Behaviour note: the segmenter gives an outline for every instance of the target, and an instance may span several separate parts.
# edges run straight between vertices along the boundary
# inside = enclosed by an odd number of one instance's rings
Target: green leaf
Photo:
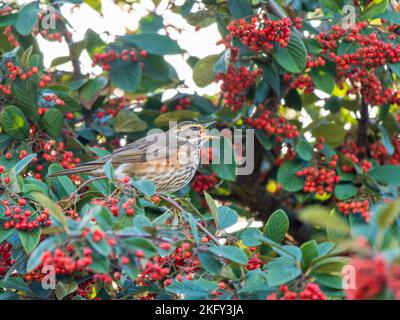
[[[251,0],[227,0],[228,7],[230,12],[235,19],[238,19],[248,17],[253,15],[253,11],[252,4]]]
[[[321,0],[322,4],[331,10],[335,12],[341,12],[344,5],[344,1],[342,0]]]
[[[112,164],[112,160],[111,159],[107,161],[103,167],[103,170],[109,181],[109,182],[113,182],[114,180],[114,169]]]
[[[363,12],[361,16],[361,20],[366,20],[374,18],[379,14],[380,14],[386,11],[389,1],[390,0],[383,0],[379,1],[373,1],[368,4],[366,8]]]
[[[328,145],[334,148],[338,147],[342,144],[346,134],[346,132],[343,126],[344,125],[333,123],[321,123],[316,126],[316,127],[312,129],[312,134],[317,138],[323,137]]]
[[[378,213],[377,224],[379,229],[384,230],[390,227],[399,216],[400,214],[400,200],[391,203],[385,207]]]
[[[381,132],[381,142],[382,144],[385,148],[389,156],[393,155],[393,154],[395,150],[393,144],[392,144],[390,136],[385,128],[381,125],[379,125],[379,128]]]
[[[218,225],[220,229],[225,229],[235,224],[238,220],[238,215],[236,211],[228,207],[224,206],[220,206],[217,210],[218,210]]]
[[[377,18],[384,19],[394,24],[400,24],[400,13],[398,12],[390,11],[386,11],[384,12],[379,14],[374,17]]]
[[[42,122],[45,129],[50,136],[51,137],[55,139],[59,137],[61,134],[63,126],[64,121],[64,117],[61,111],[57,109],[53,108],[49,110],[48,110],[43,117]]]
[[[93,248],[95,250],[101,255],[105,257],[108,257],[112,250],[110,246],[105,239],[101,239],[100,241],[96,242],[93,239],[92,235],[89,235],[87,238],[90,244]]]
[[[296,148],[296,150],[298,154],[302,159],[306,161],[310,161],[312,159],[313,155],[313,147],[309,142],[304,139],[300,139]]]
[[[156,189],[155,185],[151,182],[147,180],[141,180],[139,181],[132,181],[132,185],[139,191],[148,196],[152,196],[156,191]]]
[[[199,234],[196,223],[196,220],[191,213],[187,212],[184,215],[184,216],[188,221],[190,225],[191,232],[193,237],[193,240],[197,243],[195,244],[199,244],[200,240]]]
[[[358,189],[354,186],[351,184],[340,184],[336,185],[334,190],[335,196],[338,200],[345,200],[349,199],[353,197],[358,193]]]
[[[70,60],[71,62],[71,57],[69,56],[59,56],[61,57],[56,57],[56,58],[52,60],[51,65],[52,68],[57,66],[62,65],[69,62]]]
[[[346,258],[342,257],[331,257],[320,260],[316,263],[315,264],[312,271],[313,275],[318,274],[340,274],[342,271],[343,267],[347,264],[348,264],[348,260]]]
[[[69,198],[71,194],[75,192],[76,191],[76,187],[72,181],[66,176],[59,176],[55,177],[49,178],[50,182],[53,187],[53,188],[56,193],[61,199],[64,198]],[[50,174],[58,172],[64,170],[59,164],[54,163],[49,166],[48,170],[48,174]]]
[[[301,170],[303,168],[303,164],[292,160],[292,161],[287,162],[280,167],[279,167],[277,175],[277,182],[281,185],[283,189],[289,192],[296,192],[302,190],[304,183],[304,178],[296,175],[297,171]]]
[[[29,253],[33,251],[33,250],[38,244],[40,240],[41,232],[41,228],[37,228],[26,232],[24,231],[18,231],[18,234],[21,241],[23,247],[27,254],[28,253]]]
[[[279,257],[270,262],[268,265],[267,281],[269,286],[276,286],[284,284],[289,282],[297,278],[301,274],[301,270],[297,267],[294,261],[285,257]]]
[[[38,92],[36,83],[32,79],[28,79],[24,81],[18,79],[14,81],[11,87],[12,93],[15,97],[15,102],[16,106],[22,110],[23,114],[35,123],[40,119],[37,110]]]
[[[100,0],[85,0],[85,4],[86,3],[96,11],[100,13],[101,15],[102,11],[102,1]]]
[[[5,132],[11,137],[18,140],[23,140],[29,137],[29,129],[27,120],[21,110],[15,106],[9,104],[3,111],[1,118],[1,123],[3,127]]]
[[[141,81],[142,75],[142,69],[139,62],[134,63],[130,62],[131,61],[126,62],[121,59],[116,59],[110,63],[110,71],[109,73],[112,80],[117,87],[125,91],[130,92],[134,92],[138,88]]]
[[[299,212],[299,216],[300,220],[310,224],[342,233],[349,233],[349,225],[342,219],[336,215],[332,214],[328,209],[321,206],[313,205],[315,206],[309,206],[303,209]]]
[[[166,291],[176,294],[180,295],[184,295],[187,297],[198,299],[204,299],[209,296],[211,291],[215,289],[217,286],[216,284],[210,281],[202,279],[191,281],[183,279],[181,283],[175,280],[170,286],[166,287]]]
[[[334,275],[326,274],[315,274],[317,275],[312,275],[316,278],[316,282],[320,285],[323,285],[333,289],[342,290],[343,288],[343,283],[342,278],[343,277]]]
[[[200,261],[202,266],[209,272],[214,275],[218,275],[221,272],[223,265],[215,256],[207,252],[199,252],[198,257]]]
[[[256,130],[255,133],[255,135],[260,143],[261,143],[265,150],[267,150],[267,151],[272,149],[272,143],[270,139],[264,132],[260,130]]]
[[[300,248],[301,248],[302,254],[302,268],[305,272],[310,265],[313,260],[319,256],[319,251],[318,246],[315,240],[311,240],[302,244]]]
[[[83,106],[87,109],[91,109],[93,105],[100,95],[102,91],[106,87],[108,83],[108,79],[104,77],[97,77],[93,79],[91,79],[82,86],[80,90],[80,100]]]
[[[284,238],[289,228],[289,220],[286,214],[282,209],[279,209],[276,211],[268,218],[267,222],[264,227],[263,234],[268,238],[276,242],[281,242]]]
[[[332,94],[335,84],[336,77],[335,74],[335,67],[328,64],[324,66],[315,68],[312,68],[311,73],[312,78],[316,88],[328,94]]]
[[[210,55],[200,60],[194,65],[193,70],[193,79],[195,83],[198,87],[205,87],[210,84],[214,82],[215,76],[214,70],[214,66],[218,60],[220,56],[219,54],[213,54],[215,55]]]
[[[38,20],[40,10],[38,1],[34,1],[24,6],[23,6],[18,15],[16,25],[16,29],[18,33],[25,36],[29,34],[33,29]]]
[[[192,120],[199,116],[199,113],[195,111],[189,110],[175,110],[177,111],[173,111],[160,114],[154,121],[155,124],[159,126],[168,126],[170,121],[175,121],[180,122],[184,120]]]
[[[0,224],[0,242],[4,241],[5,240],[13,233],[14,229],[12,228],[8,229],[4,229],[3,224]]]
[[[239,233],[238,235],[241,240],[245,246],[258,246],[263,242],[259,239],[261,239],[262,235],[261,231],[256,228],[250,227],[240,232]]]
[[[74,292],[78,289],[78,285],[77,282],[73,281],[70,283],[66,283],[59,281],[58,281],[56,286],[55,293],[56,296],[58,300],[61,300],[68,295]]]
[[[14,168],[15,168],[15,175],[17,175],[21,173],[30,163],[37,155],[38,154],[31,154],[29,155],[17,162],[17,163]]]
[[[368,172],[368,174],[380,183],[388,185],[399,186],[400,186],[400,166],[396,165],[382,165],[384,166],[379,166],[374,168]]]
[[[302,72],[305,68],[307,63],[307,52],[304,43],[296,33],[293,32],[286,48],[283,48],[278,45],[276,45],[274,50],[272,54],[275,61],[281,66],[288,71],[294,73],[298,73]]]
[[[212,253],[218,256],[220,256],[229,260],[236,263],[244,265],[247,264],[248,260],[247,256],[241,248],[239,248],[231,246],[223,246],[221,247],[211,247],[207,250]]]
[[[115,131],[118,132],[126,132],[128,133],[133,132],[137,132],[145,130],[147,127],[147,123],[139,118],[139,116],[133,111],[122,109],[117,115],[115,119],[114,126]]]
[[[216,224],[218,224],[218,208],[213,198],[205,191],[204,190],[204,195],[209,208]]]
[[[167,36],[154,33],[145,32],[140,34],[124,36],[123,40],[130,44],[146,50],[149,53],[157,55],[171,55],[180,54],[181,50],[179,46],[175,40],[173,40]]]
[[[37,202],[43,207],[49,209],[50,215],[57,221],[65,228],[67,227],[67,224],[65,216],[63,212],[60,207],[41,192],[35,191],[29,193],[29,197]]]

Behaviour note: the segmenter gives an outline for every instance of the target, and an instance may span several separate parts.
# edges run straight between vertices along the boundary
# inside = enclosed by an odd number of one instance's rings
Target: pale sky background
[[[62,12],[72,26],[73,40],[76,41],[82,40],[86,31],[90,28],[100,34],[107,31],[112,35],[117,36],[124,35],[127,30],[134,31],[138,29],[140,18],[146,15],[155,8],[151,0],[143,0],[133,5],[134,9],[130,12],[125,11],[110,0],[102,0],[102,8],[103,16],[86,4],[82,4],[78,6],[70,4],[64,4],[62,7]],[[183,30],[180,34],[171,28],[169,30],[171,38],[178,41],[179,45],[193,56],[200,58],[213,54],[222,52],[225,48],[221,45],[217,46],[216,43],[220,39],[220,35],[215,24],[196,32],[194,27],[188,24],[182,16],[165,9],[168,1],[162,0],[156,13],[163,16],[164,20],[164,24],[171,24]],[[165,59],[175,67],[180,78],[183,79],[190,89],[184,92],[213,95],[218,91],[219,86],[216,84],[212,84],[205,88],[198,88],[194,83],[192,79],[192,70],[181,55],[165,56]],[[43,53],[45,57],[45,66],[49,67],[54,58],[62,56],[67,56],[69,51],[66,43],[50,42],[38,35],[38,41]],[[91,68],[91,61],[85,50],[80,57],[83,73],[93,72],[96,74],[102,73],[99,67]],[[67,63],[56,68],[68,71],[72,69],[71,63]],[[103,40],[113,42],[113,37],[106,38],[104,33],[102,36]],[[25,4],[31,2],[31,0],[19,0],[19,4]],[[176,0],[177,4],[183,3],[183,0]]]

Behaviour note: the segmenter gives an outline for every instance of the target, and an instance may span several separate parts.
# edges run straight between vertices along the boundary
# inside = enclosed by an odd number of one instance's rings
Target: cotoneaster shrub
[[[222,52],[200,59],[189,55],[169,34],[174,26],[165,24],[161,10],[148,11],[135,31],[111,40],[90,30],[79,40],[61,10],[64,6],[85,5],[83,0],[33,1],[22,7],[14,1],[0,3],[0,126],[0,299],[304,299],[399,299],[399,248],[400,124],[398,78],[400,74],[400,8],[392,6],[388,0],[366,1],[289,1],[279,4],[274,1],[228,0],[186,1],[178,5],[171,1],[168,10],[182,16],[196,31],[217,23]],[[239,155],[233,163],[202,165],[191,183],[169,199],[157,194],[151,182],[126,179],[115,181],[109,163],[104,168],[108,179],[94,181],[83,188],[78,187],[90,177],[77,175],[49,178],[48,174],[106,155],[125,141],[131,142],[155,128],[165,128],[169,121],[187,119],[202,121],[215,119],[219,129],[255,129],[254,153],[254,170],[250,175],[236,176]],[[164,55],[182,55],[193,70],[193,80],[200,88],[217,81],[221,91],[213,97],[188,94],[174,67],[164,59]],[[67,43],[71,54],[53,60],[50,68],[44,67],[44,55],[36,41],[41,36],[55,46]],[[79,60],[84,51],[91,57],[93,67],[100,66],[103,72],[96,76],[82,73]],[[347,5],[354,10],[355,23],[349,24],[342,10]],[[211,159],[222,151],[211,148],[202,149],[202,156]],[[163,93],[170,88],[177,89],[173,98],[163,99]],[[45,28],[50,5],[54,28]],[[95,10],[101,12],[101,1],[86,1]],[[68,62],[74,67],[71,72],[62,71],[58,66]],[[260,228],[250,224],[253,218],[263,223]],[[238,221],[242,221],[238,230],[228,232]]]

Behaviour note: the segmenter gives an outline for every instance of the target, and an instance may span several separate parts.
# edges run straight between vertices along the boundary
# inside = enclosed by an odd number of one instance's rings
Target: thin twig
[[[216,237],[209,232],[202,224],[197,221],[195,221],[197,227],[207,235],[216,245],[221,246],[221,245]],[[174,206],[183,213],[187,213],[187,211],[173,199],[170,198],[166,196],[160,195],[158,196],[168,202]]]

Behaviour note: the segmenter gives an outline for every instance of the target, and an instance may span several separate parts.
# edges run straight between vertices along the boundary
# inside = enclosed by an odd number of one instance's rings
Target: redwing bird
[[[112,153],[99,159],[89,162],[81,164],[75,168],[68,169],[51,174],[50,177],[82,173],[97,176],[104,176],[103,168],[106,162],[110,160],[115,170],[114,175],[117,179],[138,177],[153,182],[158,193],[172,193],[187,185],[193,177],[200,163],[200,149],[204,143],[215,136],[208,135],[205,129],[214,122],[210,122],[202,124],[189,121],[181,123],[165,132],[148,135],[134,142],[116,150]]]

